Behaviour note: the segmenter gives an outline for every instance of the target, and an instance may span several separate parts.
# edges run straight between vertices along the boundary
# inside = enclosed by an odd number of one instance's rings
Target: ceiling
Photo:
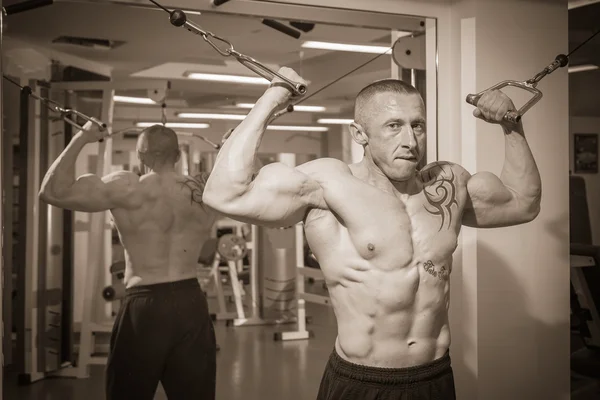
[[[183,76],[185,72],[209,72],[257,76],[230,57],[223,57],[201,38],[170,24],[166,13],[160,10],[97,2],[72,2],[56,0],[53,5],[9,16],[5,21],[3,53],[11,55],[26,47],[47,51],[52,58],[75,57],[79,60],[88,60],[101,70],[109,71],[114,80],[138,78],[169,80],[171,84],[167,102],[170,108],[191,108],[198,111],[231,110],[236,102],[254,102],[264,90],[264,86],[192,81]],[[188,18],[207,31],[213,32],[232,42],[236,50],[252,57],[276,70],[282,65],[292,67],[309,81],[309,94],[339,78],[347,72],[372,59],[376,55],[370,54],[304,49],[300,44],[306,40],[385,45],[392,43],[389,29],[374,29],[338,25],[316,24],[312,31],[303,34],[299,40],[283,34],[262,24],[260,18],[204,12],[200,15],[188,14]],[[354,96],[368,82],[389,76],[392,63],[391,56],[382,56],[307,100],[305,104],[328,106],[328,113],[311,118],[326,116],[342,118],[351,116]],[[572,115],[600,117],[600,70],[570,74],[570,106]],[[600,3],[569,10],[569,50],[571,51],[599,28]],[[54,43],[54,39],[64,35],[108,40],[122,44],[110,50]],[[570,57],[571,65],[591,63],[600,65],[600,35]],[[116,116],[147,113],[142,107],[120,106],[122,110]],[[295,120],[306,122],[307,114],[294,113],[284,117],[289,123]],[[116,94],[135,96],[147,96],[145,90],[133,90]],[[22,0],[4,0],[5,6]]]
[[[55,59],[60,53],[91,61],[109,70],[114,80],[137,78],[170,80],[171,84],[166,104],[185,105],[194,109],[211,110],[232,106],[236,102],[254,102],[264,92],[265,86],[193,81],[184,77],[185,72],[221,73],[257,76],[231,57],[223,57],[200,37],[170,24],[168,14],[161,10],[105,3],[81,2],[56,2],[52,5],[9,16],[4,34],[4,46],[8,54],[14,53],[26,46],[49,50]],[[302,34],[300,40],[290,37],[263,24],[259,18],[203,12],[202,15],[188,13],[188,19],[201,26],[203,30],[216,33],[231,42],[236,50],[253,58],[275,70],[283,65],[291,67],[309,82],[309,94],[330,83],[352,69],[374,58],[376,54],[359,53],[305,49],[300,46],[306,40],[391,46],[391,34],[389,29],[373,29],[336,25],[316,24],[313,30]],[[326,106],[330,114],[338,117],[351,116],[355,94],[369,82],[389,76],[393,58],[387,55],[378,58],[351,75],[308,100],[304,104]],[[112,49],[104,49],[53,43],[60,35],[110,40],[121,44]],[[147,96],[144,90],[116,93],[131,96]],[[305,120],[306,115],[297,117]]]

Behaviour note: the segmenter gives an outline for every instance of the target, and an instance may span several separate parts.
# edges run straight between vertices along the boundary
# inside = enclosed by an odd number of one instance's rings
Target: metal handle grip
[[[515,87],[526,90],[532,93],[534,96],[518,110],[514,111],[508,111],[503,118],[505,121],[514,123],[519,122],[524,114],[540,100],[543,95],[542,92],[526,82],[510,81],[503,81],[483,91],[476,94],[469,94],[466,98],[466,102],[476,107],[479,100],[483,95],[487,91],[500,89],[507,86]]]

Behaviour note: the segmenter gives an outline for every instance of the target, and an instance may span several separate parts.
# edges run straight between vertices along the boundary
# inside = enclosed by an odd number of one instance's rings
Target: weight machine
[[[251,281],[257,279],[252,271],[256,271],[257,263],[257,256],[254,250],[257,236],[257,226],[250,226],[250,237],[244,234],[244,229],[249,225],[226,218],[217,221],[213,227],[212,239],[204,243],[200,258],[198,263],[210,266],[209,275],[203,285],[209,298],[216,297],[218,309],[216,313],[212,314],[214,320],[225,320],[229,324],[246,318],[243,301],[245,294],[244,287],[239,275],[243,273],[243,260],[249,253],[249,272]],[[226,298],[233,297],[235,305],[235,312],[228,311]],[[229,288],[225,287],[222,277],[223,269],[221,263],[226,263],[225,270],[228,278]],[[218,237],[218,232],[223,229],[229,229],[233,232]],[[253,313],[257,314],[257,310],[252,307]]]
[[[291,331],[279,332],[274,333],[274,341],[306,340],[313,336],[312,331],[306,329],[309,319],[306,315],[306,302],[328,306],[332,305],[329,298],[330,297],[312,293],[305,292],[306,285],[305,280],[307,278],[315,280],[324,280],[323,272],[319,269],[308,267],[305,262],[305,254],[304,252],[305,240],[303,228],[303,223],[299,223],[294,226],[295,231],[296,267],[296,287],[297,319],[296,330]]]
[[[572,396],[591,389],[597,395],[600,390],[600,246],[591,245],[592,241],[585,182],[581,176],[570,176],[570,208],[571,266],[570,270],[571,310],[571,332],[579,336],[585,346],[571,353],[571,372],[573,376],[590,380],[591,384],[572,392]]]
[[[285,264],[290,247],[286,241],[283,232],[240,222],[225,218],[217,222],[214,227],[213,237],[217,237],[217,231],[221,229],[231,229],[232,233],[221,236],[212,243],[206,243],[207,249],[201,253],[211,256],[210,247],[216,247],[213,258],[202,257],[205,265],[210,263],[211,267],[209,283],[212,283],[214,290],[208,292],[209,297],[217,297],[218,312],[213,315],[216,320],[225,320],[227,324],[235,327],[265,325],[278,325],[296,322],[296,317],[286,314],[286,310],[276,310],[271,314],[266,300],[274,296],[279,304],[293,304],[293,299],[288,297],[285,287],[276,287],[278,282],[269,272],[285,268]],[[227,308],[226,299],[229,295],[221,281],[221,270],[226,271],[235,305],[235,312],[230,312]],[[249,254],[249,267],[244,271],[242,259]],[[272,240],[272,236],[279,236],[284,237],[282,243]],[[220,267],[222,262],[228,265],[224,268]],[[247,289],[241,282],[247,281]],[[249,231],[249,235],[245,235],[243,231]]]
[[[42,179],[50,164],[62,151],[71,139],[74,129],[81,128],[82,120],[88,124],[106,124],[106,129],[112,129],[113,99],[115,89],[134,89],[139,88],[165,90],[167,82],[141,80],[129,83],[111,82],[59,82],[54,83],[32,80],[15,83],[22,87],[20,93],[19,152],[16,161],[19,168],[18,193],[5,200],[19,204],[19,241],[16,245],[16,299],[15,322],[17,329],[17,351],[15,361],[21,383],[29,383],[51,376],[88,377],[88,365],[102,364],[106,359],[93,356],[95,335],[110,332],[112,325],[104,316],[110,315],[112,305],[94,301],[94,297],[111,281],[109,266],[111,262],[111,229],[107,213],[87,214],[62,210],[40,202],[37,195]],[[78,174],[89,172],[106,175],[112,166],[112,140],[108,138],[101,143],[86,146],[75,165]],[[92,117],[76,111],[77,93],[81,90],[101,91],[102,104]],[[82,324],[74,324],[75,274],[86,274],[82,297]],[[74,334],[80,332],[79,347],[75,343]],[[100,270],[105,271],[103,279]]]

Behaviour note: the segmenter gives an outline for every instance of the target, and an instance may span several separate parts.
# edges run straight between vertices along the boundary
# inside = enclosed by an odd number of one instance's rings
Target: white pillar
[[[569,288],[568,125],[568,78],[566,69],[560,69],[544,79],[538,87],[544,94],[542,100],[523,117],[524,128],[542,177],[543,189],[541,213],[534,222],[520,226],[487,230],[464,230],[462,240],[461,302],[460,307],[461,330],[453,332],[453,337],[462,339],[459,364],[466,369],[456,371],[457,375],[475,375],[476,388],[459,387],[459,398],[492,400],[501,399],[568,399],[570,390],[569,357]],[[491,171],[500,174],[504,160],[504,138],[500,127],[472,118],[473,107],[463,103],[465,94],[477,92],[504,80],[522,80],[531,77],[553,61],[555,56],[568,50],[567,1],[535,2],[477,0],[472,3],[475,7],[472,17],[461,20],[461,77],[462,163],[473,173],[479,171]],[[527,93],[509,88],[505,91],[519,108],[531,96]]]

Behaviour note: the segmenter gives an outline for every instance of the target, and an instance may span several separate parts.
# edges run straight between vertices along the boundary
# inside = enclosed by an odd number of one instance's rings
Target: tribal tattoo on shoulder
[[[421,171],[422,176],[425,187],[423,192],[427,201],[424,207],[430,214],[441,217],[440,225],[438,232],[446,226],[448,230],[452,226],[454,214],[458,208],[457,191],[454,171],[449,163],[438,162]],[[456,205],[456,209],[452,208]]]
[[[179,183],[183,189],[185,187],[189,189],[190,193],[190,204],[195,203],[204,206],[202,199],[202,197],[206,183],[208,179],[208,173],[203,173],[192,177],[186,176]]]

